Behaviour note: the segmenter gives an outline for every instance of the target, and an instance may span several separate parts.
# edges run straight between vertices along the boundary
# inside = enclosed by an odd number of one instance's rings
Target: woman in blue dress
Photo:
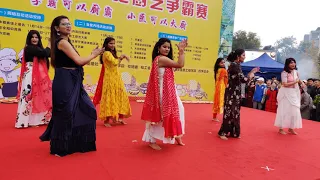
[[[71,32],[71,24],[67,16],[58,16],[53,21],[51,27],[51,64],[55,69],[55,74],[52,87],[52,96],[53,101],[52,118],[45,132],[40,138],[43,141],[50,141],[50,153],[59,156],[63,156],[77,152],[87,152],[96,150],[96,132],[96,118],[97,120],[96,110],[91,100],[83,87],[83,78],[84,74],[83,70],[83,66],[104,52],[103,48],[97,48],[93,50],[90,56],[86,57],[80,57],[78,53],[70,41],[69,36]]]

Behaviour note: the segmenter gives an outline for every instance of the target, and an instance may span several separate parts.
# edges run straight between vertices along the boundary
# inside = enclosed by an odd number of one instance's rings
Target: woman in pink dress
[[[280,88],[277,96],[278,106],[275,123],[274,125],[279,128],[279,133],[284,135],[287,133],[282,128],[289,128],[289,133],[296,135],[298,134],[293,130],[295,129],[302,128],[302,120],[300,110],[301,100],[301,96],[299,88],[299,83],[301,86],[302,82],[299,79],[299,77],[296,66],[296,60],[292,58],[287,58],[285,64],[284,70],[281,74],[282,87]]]

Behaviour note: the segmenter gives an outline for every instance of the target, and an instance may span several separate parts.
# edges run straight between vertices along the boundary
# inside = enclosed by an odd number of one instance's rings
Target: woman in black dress
[[[104,52],[103,48],[96,47],[88,57],[80,57],[78,53],[71,43],[69,36],[71,32],[71,24],[67,16],[59,16],[54,19],[51,26],[51,64],[55,69],[55,74],[52,86],[52,97],[53,101],[52,118],[45,133],[39,138],[43,141],[50,141],[50,153],[59,156],[63,156],[77,152],[87,152],[96,150],[96,118],[97,120],[96,110],[91,100],[83,87],[83,77],[84,75],[83,66]]]
[[[218,133],[219,137],[224,140],[228,140],[227,136],[231,137],[240,138],[240,116],[241,94],[241,83],[247,83],[253,79],[255,74],[260,68],[253,68],[246,78],[241,69],[240,63],[244,62],[245,56],[245,51],[242,49],[237,49],[229,54],[228,59],[231,63],[228,69],[228,85],[225,91],[225,100],[224,109],[223,122],[220,129]]]

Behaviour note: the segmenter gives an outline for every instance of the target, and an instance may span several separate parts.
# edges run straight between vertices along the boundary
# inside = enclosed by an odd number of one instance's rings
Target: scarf
[[[32,80],[31,100],[32,104],[32,114],[34,114],[44,112],[51,111],[52,107],[52,83],[49,77],[48,72],[46,61],[45,62],[42,58],[41,60],[36,57],[33,58]],[[18,101],[20,99],[21,87],[24,74],[27,70],[25,59],[25,55],[23,55],[22,60],[22,65],[19,80],[18,92],[17,97]]]
[[[174,80],[174,72],[172,68],[165,68],[165,72],[163,78],[163,89],[162,104],[160,104],[160,87],[159,82],[158,63],[159,55],[153,62],[148,83],[146,96],[145,101],[143,107],[141,118],[142,120],[149,121],[154,124],[158,123],[163,122],[163,126],[165,131],[165,138],[173,138],[182,135],[182,129],[180,119],[178,104]]]
[[[105,69],[103,63],[102,65],[100,75],[98,83],[95,94],[93,98],[93,103],[95,106],[99,104],[100,104],[101,98],[102,96],[103,82]]]

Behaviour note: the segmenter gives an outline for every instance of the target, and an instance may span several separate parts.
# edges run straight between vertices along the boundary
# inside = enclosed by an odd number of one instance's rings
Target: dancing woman
[[[245,56],[245,51],[242,49],[237,49],[229,54],[228,59],[231,63],[228,69],[228,83],[227,87],[225,91],[223,122],[220,129],[218,133],[219,137],[224,140],[228,140],[227,136],[231,137],[240,138],[240,114],[241,92],[241,83],[246,83],[254,78],[254,74],[260,69],[258,68],[253,68],[246,78],[241,69],[240,63],[244,62]]]
[[[174,144],[176,140],[179,145],[184,145],[181,138],[185,132],[184,108],[176,89],[174,79],[174,73],[173,68],[180,68],[184,67],[184,61],[185,59],[184,52],[187,45],[187,40],[184,40],[177,45],[179,52],[178,62],[173,61],[173,53],[170,39],[162,38],[155,44],[152,56],[153,60],[147,90],[147,92],[142,112],[141,119],[146,121],[146,128],[142,140],[150,143],[150,147],[156,150],[162,149],[156,143],[156,139],[163,141],[163,143],[167,143]]]
[[[225,62],[223,58],[218,58],[215,64],[214,69],[214,77],[216,82],[215,85],[215,89],[213,105],[213,121],[215,121],[219,122],[219,120],[217,118],[217,114],[222,114],[223,112],[224,99],[225,89],[228,83],[228,74],[226,69],[225,68]]]
[[[83,66],[104,52],[103,48],[97,48],[93,50],[90,56],[84,58],[80,57],[78,53],[71,43],[69,36],[71,32],[71,24],[67,16],[58,16],[53,21],[51,25],[51,64],[55,69],[55,74],[52,86],[52,95],[53,103],[52,118],[45,132],[40,138],[43,141],[50,141],[50,153],[59,156],[63,156],[77,152],[81,152],[96,151],[96,142],[96,110],[91,100],[83,87]]]
[[[50,41],[48,45],[44,50],[41,40],[41,37],[38,31],[34,30],[30,30],[27,36],[26,41],[26,45],[24,49],[24,54],[22,58],[22,64],[19,84],[18,89],[17,99],[19,99],[18,104],[17,116],[15,126],[17,128],[26,128],[29,126],[36,126],[46,124],[50,121],[51,117],[52,101],[52,83],[49,77],[48,73],[48,69],[49,65],[48,58],[50,55]]]
[[[300,91],[299,84],[302,85],[302,82],[300,81],[296,66],[296,60],[293,58],[288,58],[285,62],[284,70],[281,74],[282,85],[278,92],[277,99],[278,103],[278,107],[275,121],[274,125],[279,128],[279,133],[285,135],[286,133],[282,128],[289,128],[289,133],[296,135],[298,134],[293,130],[295,129],[302,128],[302,119],[300,110],[301,102],[301,95]]]
[[[118,122],[122,124],[127,124],[123,120],[123,118],[127,118],[131,116],[131,109],[129,101],[126,90],[119,71],[118,66],[124,58],[129,61],[129,57],[125,55],[117,56],[117,52],[115,46],[115,39],[111,37],[107,37],[104,42],[103,46],[106,50],[104,54],[100,56],[100,61],[102,65],[102,69],[101,71],[97,89],[94,98],[94,104],[96,105],[101,102],[100,107],[99,118],[104,121],[104,125],[107,127],[111,127],[109,122],[111,118],[114,122]]]

